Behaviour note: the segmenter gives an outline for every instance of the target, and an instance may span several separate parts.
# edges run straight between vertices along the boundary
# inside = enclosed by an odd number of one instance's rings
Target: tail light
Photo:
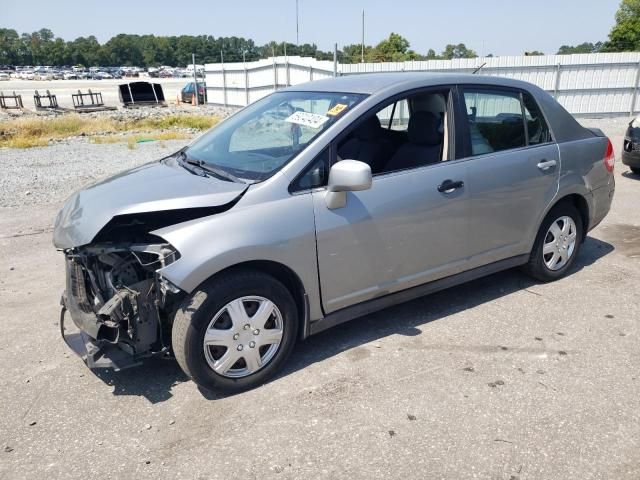
[[[611,142],[609,138],[606,150],[604,159],[604,163],[606,170],[610,173],[614,172],[615,160],[614,150]]]

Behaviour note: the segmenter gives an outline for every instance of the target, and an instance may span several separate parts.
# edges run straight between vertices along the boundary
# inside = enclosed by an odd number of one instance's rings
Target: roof
[[[314,91],[373,94],[391,87],[397,87],[404,85],[409,88],[434,85],[469,83],[517,87],[532,86],[526,82],[500,77],[462,73],[410,72],[380,72],[382,73],[356,74],[318,80],[289,87],[293,91]]]

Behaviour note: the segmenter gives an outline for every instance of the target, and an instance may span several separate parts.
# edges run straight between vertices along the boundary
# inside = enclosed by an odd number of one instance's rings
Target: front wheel
[[[571,267],[577,256],[583,236],[583,224],[581,215],[573,205],[567,202],[562,202],[552,208],[542,223],[532,250],[529,261],[524,268],[525,272],[537,279],[544,282],[552,281],[563,277]]]
[[[223,393],[232,393],[249,389],[261,384],[274,375],[283,365],[294,347],[298,329],[297,311],[294,300],[285,286],[273,277],[256,271],[235,271],[214,278],[204,284],[183,302],[175,317],[172,333],[172,344],[177,361],[186,374],[198,384],[206,389]]]

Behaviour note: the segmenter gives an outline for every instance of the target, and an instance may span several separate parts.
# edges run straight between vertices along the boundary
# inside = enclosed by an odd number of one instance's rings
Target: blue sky
[[[330,50],[335,41],[340,45],[360,43],[361,11],[366,10],[366,44],[375,44],[394,30],[409,39],[413,50],[424,53],[431,47],[439,53],[447,43],[463,43],[476,50],[478,54],[517,55],[527,50],[538,50],[554,54],[560,45],[605,40],[614,20],[620,0],[367,0],[300,0],[300,43],[316,43],[321,49]],[[94,34],[101,42],[118,33],[129,33],[165,35],[202,34],[251,37],[259,44],[272,40],[295,42],[295,0],[185,0],[107,0],[0,0],[0,26],[28,32],[44,27],[50,28],[56,35],[67,39]]]

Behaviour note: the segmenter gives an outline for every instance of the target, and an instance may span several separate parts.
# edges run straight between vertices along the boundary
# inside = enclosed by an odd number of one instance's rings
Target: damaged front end
[[[180,255],[170,243],[153,233],[166,227],[218,214],[232,208],[247,189],[249,185],[195,173],[181,163],[179,153],[158,161],[149,163],[106,179],[72,195],[57,215],[53,233],[53,245],[66,255],[66,287],[62,300],[61,330],[66,341],[92,368],[109,367],[120,369],[138,364],[143,357],[169,352],[172,315],[186,293],[163,278],[161,274],[164,268],[179,260]],[[74,333],[65,329],[65,316],[70,316],[80,332]]]
[[[139,364],[141,359],[156,354],[168,353],[170,349],[170,317],[181,297],[181,291],[161,276],[158,271],[177,260],[180,255],[171,245],[152,235],[146,235],[145,242],[99,243],[65,250],[66,270],[66,289],[62,297],[61,332],[67,344],[80,356],[90,368],[113,368],[118,370]],[[65,331],[64,320],[67,311],[80,332],[70,334]]]

